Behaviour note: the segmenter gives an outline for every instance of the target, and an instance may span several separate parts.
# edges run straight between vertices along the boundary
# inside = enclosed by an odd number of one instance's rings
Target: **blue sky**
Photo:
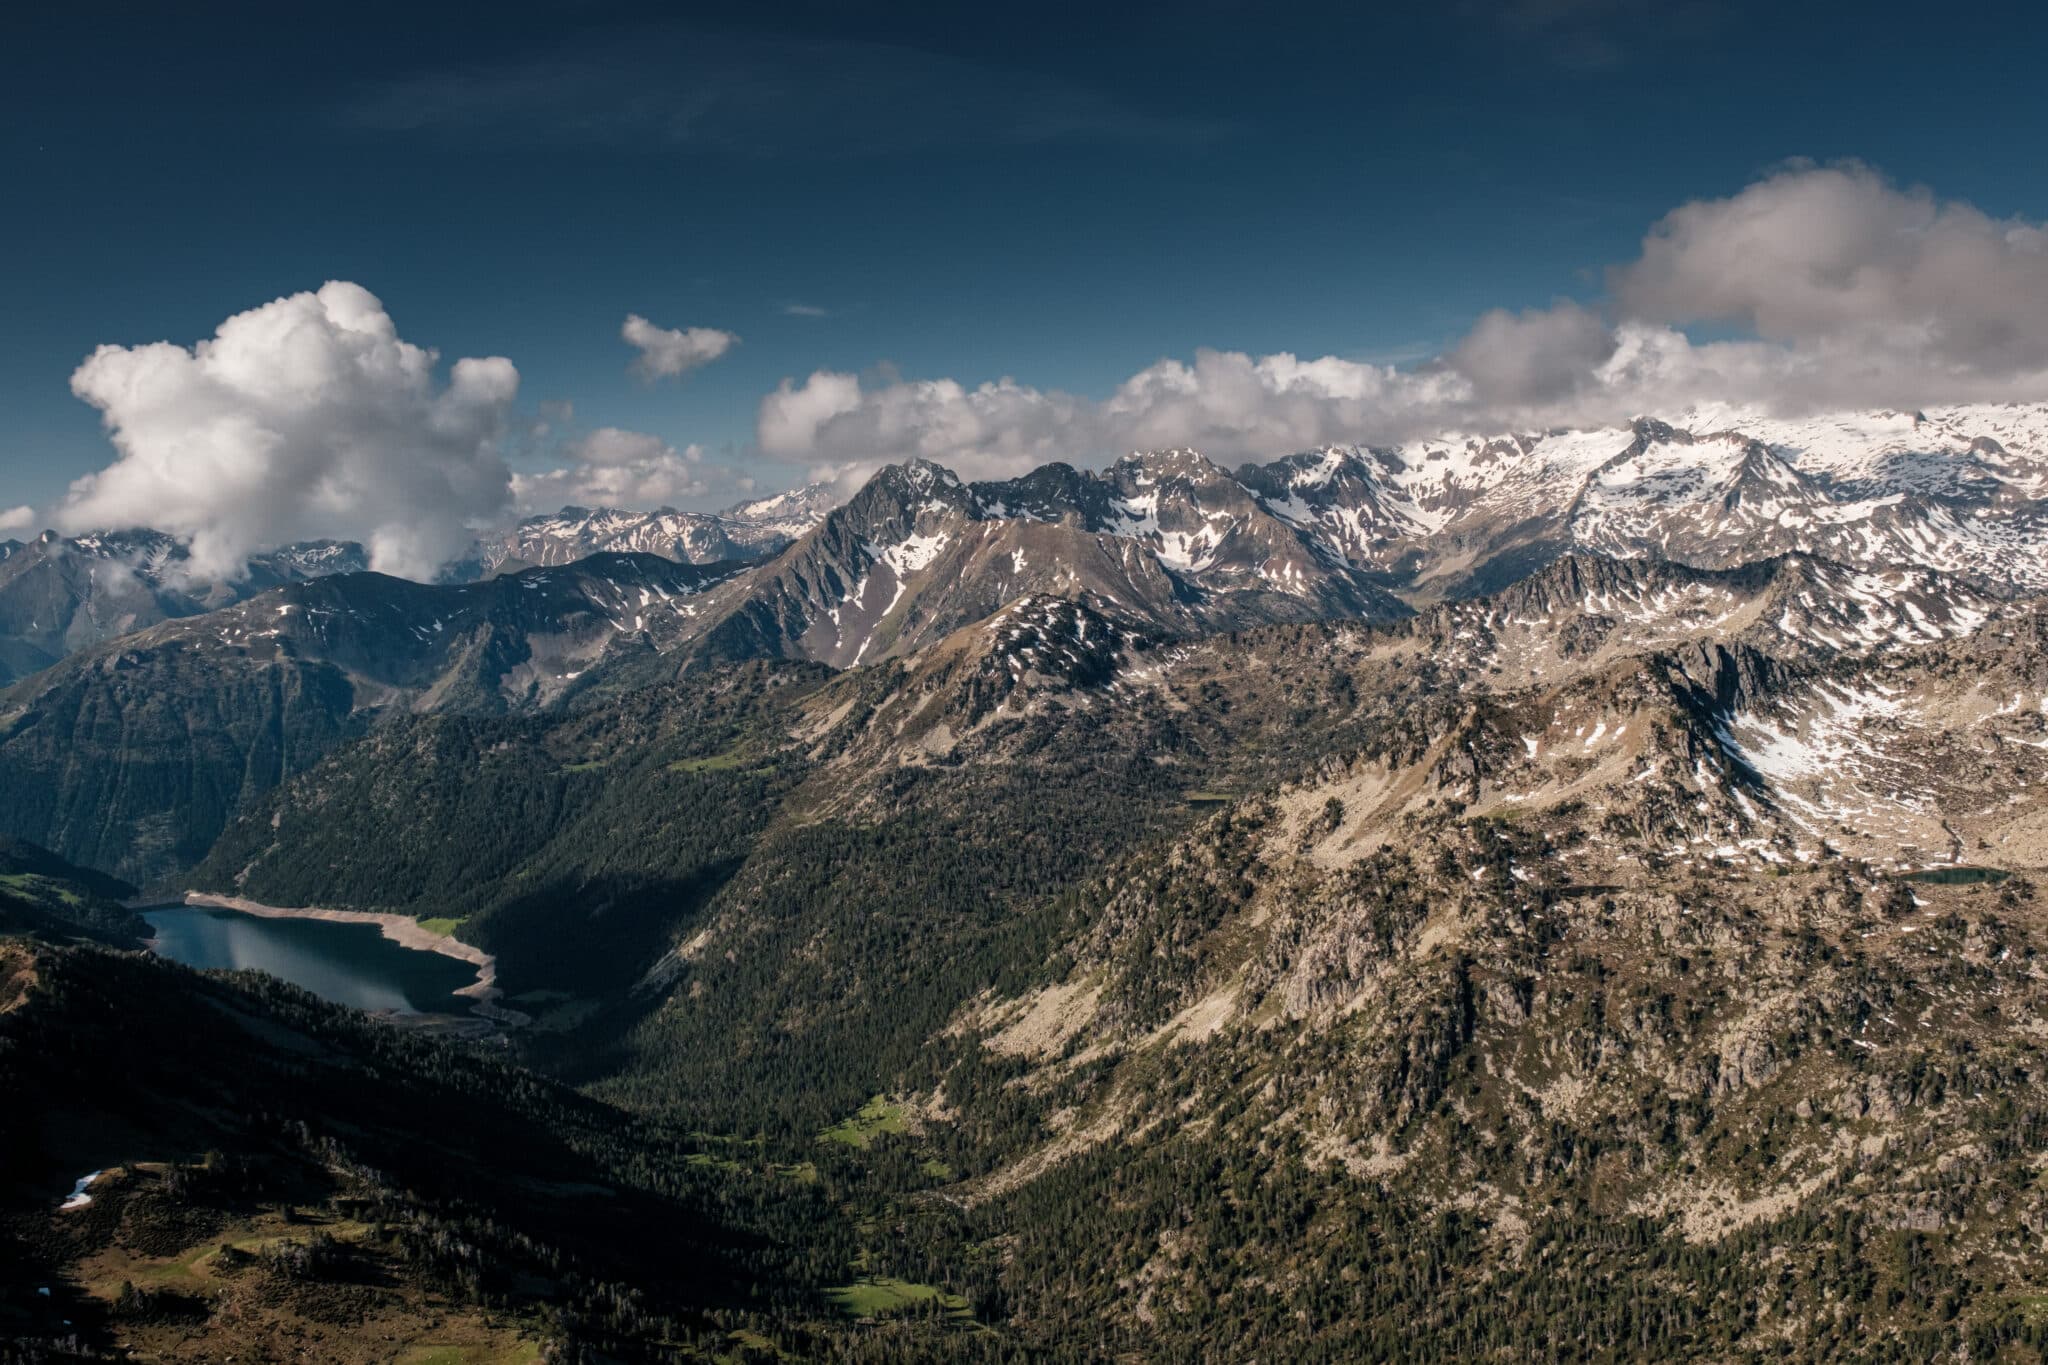
[[[9,277],[0,346],[0,504],[50,505],[69,481],[114,459],[97,412],[69,391],[71,372],[100,343],[197,342],[233,313],[340,278],[374,291],[406,339],[453,357],[505,355],[519,368],[519,412],[566,399],[576,418],[505,445],[515,468],[559,463],[556,444],[600,426],[647,433],[778,486],[807,467],[754,452],[760,396],[822,368],[863,377],[997,379],[1098,399],[1155,361],[1208,349],[1410,362],[1452,346],[1484,311],[1601,298],[1604,266],[1633,258],[1646,228],[1680,203],[1734,194],[1790,157],[1853,158],[2001,218],[2048,211],[2037,155],[2048,127],[2037,69],[2048,23],[2023,6],[1477,1],[1433,7],[1251,5],[952,7],[527,5],[326,7],[53,7],[13,16],[0,55],[0,152],[9,189],[0,242]],[[730,354],[673,382],[635,380],[618,330],[625,314],[739,334]]]

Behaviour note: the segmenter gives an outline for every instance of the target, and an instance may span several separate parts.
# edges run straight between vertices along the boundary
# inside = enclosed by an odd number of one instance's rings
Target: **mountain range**
[[[1701,436],[1647,420],[1625,430],[1381,450],[1330,450],[1229,473],[1190,450],[1128,457],[1097,473],[1053,463],[1015,480],[968,482],[925,460],[886,468],[838,508],[816,488],[744,505],[714,522],[751,526],[759,546],[814,522],[769,559],[697,566],[673,538],[675,515],[565,517],[525,526],[545,559],[608,537],[665,545],[668,554],[591,554],[554,569],[513,570],[473,582],[426,585],[344,570],[359,566],[348,546],[298,547],[269,556],[225,596],[281,582],[214,612],[176,588],[177,543],[155,535],[42,540],[0,562],[0,602],[29,617],[50,652],[77,651],[0,695],[0,750],[29,763],[4,828],[143,882],[195,859],[240,803],[388,716],[449,708],[480,713],[536,710],[590,688],[661,679],[712,661],[799,658],[841,669],[915,653],[1029,598],[1065,600],[1110,638],[1185,639],[1291,621],[1396,621],[1565,557],[1629,558],[1711,569],[1775,563],[1802,582],[1773,596],[1779,646],[1813,651],[1940,636],[1969,628],[2037,581],[2035,424],[2048,416],[2028,409],[1975,409],[1934,418],[1881,415],[1822,426],[1760,425],[1779,444],[1727,433]],[[1665,628],[1698,619],[1705,588],[1631,609]],[[219,736],[145,778],[133,764],[164,751],[152,731]],[[1551,630],[1542,650],[1578,647],[1610,624]],[[1720,634],[1766,609],[1735,606],[1722,587]],[[172,771],[195,795],[161,810]],[[102,742],[75,728],[127,716]],[[105,763],[77,761],[104,742]]]
[[[598,552],[649,553],[696,565],[770,557],[811,528],[838,499],[828,485],[814,484],[748,501],[716,514],[678,512],[671,507],[643,513],[612,508],[565,507],[557,514],[528,517],[512,527],[480,537],[473,557],[486,573],[536,566],[558,566]]]
[[[1190,630],[1341,615],[1375,616],[1500,586],[1573,548],[1721,568],[1793,551],[1853,564],[1921,565],[1995,583],[2048,587],[2041,522],[2048,483],[2048,408],[1980,405],[1933,413],[1875,413],[1796,421],[1706,409],[1617,429],[1422,440],[1392,447],[1331,447],[1229,472],[1189,450],[1128,457],[1099,474],[1054,463],[1015,479],[967,485],[919,463],[919,489],[870,487],[836,533],[791,564],[782,585],[756,594],[732,648],[796,652],[844,667],[869,651],[931,638],[909,615],[951,624],[994,609],[1005,590],[1050,586],[1136,602],[1140,613]],[[194,614],[297,579],[367,567],[361,547],[334,541],[292,546],[257,557],[237,581],[194,584],[178,572],[183,547],[163,533],[134,531],[0,545],[0,681],[28,674],[78,648],[165,619]],[[773,558],[819,526],[836,500],[822,484],[706,514],[569,507],[481,537],[450,579],[568,563],[595,552],[646,553],[694,564]],[[955,606],[900,612],[911,577],[928,570],[969,594]]]
[[[72,652],[162,621],[191,616],[238,602],[283,584],[369,569],[369,554],[355,542],[317,541],[289,545],[250,558],[242,576],[228,580],[196,577],[187,570],[188,554],[183,542],[161,531],[136,529],[66,537],[48,531],[30,542],[0,541],[0,686],[47,666]],[[478,537],[469,554],[446,567],[440,581],[459,583],[536,566],[558,567],[597,553],[646,553],[689,564],[756,559],[775,553],[815,524],[832,500],[824,486],[812,485],[708,514],[571,508]]]
[[[2047,408],[1987,407],[1790,422],[1708,409],[1611,429],[1318,450],[1231,471],[1186,449],[974,481],[922,459],[882,468],[846,502],[766,500],[762,552],[670,513],[539,518],[487,577],[426,585],[359,571],[304,575],[85,639],[0,693],[0,913],[0,1069],[41,1097],[28,1121],[1,1107],[0,1254],[57,1281],[90,1349],[170,1355],[231,1338],[253,1356],[352,1321],[426,1351],[451,1321],[484,1349],[595,1359],[2024,1359],[2048,1345],[2043,1014],[2048,814]],[[250,977],[204,977],[133,955],[122,886],[417,919],[490,956],[497,999],[479,1045],[371,1023]],[[88,1159],[120,1172],[88,1218],[54,1209],[67,1134],[109,1132]],[[198,1040],[159,1064],[113,1022],[125,997]],[[53,1311],[0,1296],[0,1313],[54,1334]],[[81,1075],[118,1077],[115,1118]]]
[[[2048,410],[1976,407],[1934,416],[1881,414],[1816,424],[1708,416],[1690,430],[1647,419],[1617,430],[1330,449],[1229,472],[1189,450],[1128,457],[1098,474],[1055,463],[1010,481],[965,483],[928,461],[888,469],[773,563],[716,594],[701,617],[708,648],[740,657],[770,654],[813,658],[841,667],[918,647],[1028,591],[1081,597],[1152,629],[1185,634],[1292,620],[1392,618],[1432,602],[1487,593],[1573,551],[1725,569],[1795,552],[1844,564],[1938,569],[1993,595],[2048,585],[2040,531]]]

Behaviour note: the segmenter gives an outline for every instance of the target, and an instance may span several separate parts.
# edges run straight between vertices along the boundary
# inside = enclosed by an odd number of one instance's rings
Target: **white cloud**
[[[1329,357],[1304,360],[1285,352],[1256,357],[1240,352],[1201,350],[1191,364],[1165,359],[1125,381],[1097,410],[1098,440],[1109,451],[1191,445],[1220,458],[1235,458],[1358,438],[1359,431],[1390,429],[1388,424],[1417,421],[1432,426],[1463,392],[1457,380],[1447,375],[1409,373],[1387,366]]]
[[[33,509],[25,504],[11,508],[0,510],[0,532],[8,532],[26,529],[32,526],[35,518]]]
[[[1505,406],[1555,401],[1581,391],[1595,381],[1595,371],[1615,352],[1617,341],[1597,312],[1566,300],[1548,309],[1513,313],[1498,309],[1484,314],[1446,359],[1450,368],[1470,380],[1474,398],[1483,405]]]
[[[1735,324],[1762,339],[1806,347],[1850,346],[1882,356],[1909,352],[1945,369],[1982,374],[2025,374],[2048,367],[2048,234],[2036,223],[1993,219],[1967,203],[1938,201],[1926,188],[1899,189],[1865,166],[1851,164],[1829,167],[1793,165],[1726,199],[1691,202],[1665,216],[1646,237],[1639,260],[1612,271],[1611,287],[1623,316],[1650,322]]]
[[[1128,379],[1103,402],[1001,380],[970,387],[949,379],[901,381],[866,390],[854,375],[819,370],[799,386],[788,379],[761,401],[756,442],[766,456],[812,463],[814,477],[830,472],[853,476],[880,463],[918,455],[946,462],[970,477],[1001,477],[1052,459],[1087,460],[1121,450],[1190,444],[1220,458],[1350,439],[1383,425],[1385,414],[1444,404],[1463,390],[1452,376],[1414,376],[1385,367],[1332,358],[1304,361],[1286,353],[1262,357],[1204,350],[1190,363],[1165,359]]]
[[[229,317],[211,338],[189,348],[168,342],[99,348],[72,375],[72,391],[99,409],[119,456],[112,465],[74,482],[55,515],[64,530],[145,524],[190,538],[194,574],[237,576],[252,551],[323,535],[360,540],[379,570],[421,578],[463,550],[467,523],[497,515],[507,503],[508,476],[499,447],[520,380],[514,364],[501,357],[457,360],[440,383],[435,352],[403,341],[379,300],[357,284],[336,281]]]
[[[641,353],[630,366],[633,373],[650,382],[665,378],[675,378],[724,356],[740,340],[735,334],[711,328],[668,329],[660,327],[638,314],[629,314],[621,328],[621,338]]]
[[[790,302],[782,305],[780,311],[786,316],[808,318],[824,318],[830,316],[830,310],[820,306],[797,302]]]
[[[814,372],[800,387],[787,377],[760,402],[757,417],[757,441],[763,451],[772,456],[810,457],[818,448],[820,428],[835,417],[858,410],[863,398],[856,376],[822,370]]]
[[[763,454],[851,477],[880,463],[922,454],[980,476],[1017,471],[1051,457],[1085,463],[1129,450],[1191,444],[1218,459],[1268,457],[1331,442],[1392,443],[1422,435],[1617,423],[1705,404],[1791,414],[1829,409],[1929,407],[1951,402],[2048,400],[2048,235],[2038,223],[1990,218],[1972,206],[1897,187],[1863,165],[1797,165],[1778,171],[1728,198],[1684,204],[1651,227],[1637,259],[1612,269],[1606,307],[1563,301],[1543,310],[1489,312],[1443,354],[1408,369],[1337,358],[1200,350],[1191,362],[1163,358],[1097,401],[1005,380],[973,387],[945,378],[864,385],[853,375],[820,370],[801,385],[787,379],[760,403],[756,440]],[[1698,322],[1747,333],[1732,339],[1695,342],[1681,328]]]
[[[572,463],[537,474],[513,474],[514,497],[523,512],[550,511],[566,505],[637,508],[678,503],[735,487],[729,469],[703,463],[703,448],[692,444],[680,450],[653,435],[606,427],[591,432],[565,449]]]

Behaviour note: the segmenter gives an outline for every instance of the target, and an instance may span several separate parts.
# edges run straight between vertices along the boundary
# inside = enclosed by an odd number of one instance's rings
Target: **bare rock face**
[[[806,657],[843,667],[915,651],[1029,593],[1095,601],[1152,630],[1182,634],[1336,617],[1390,619],[1409,614],[1403,603],[1281,520],[1223,471],[1189,451],[1122,460],[1102,475],[1051,465],[1022,480],[969,485],[926,460],[888,468],[778,559],[718,598],[706,642],[721,655]]]
[[[561,566],[596,553],[643,553],[697,565],[763,559],[777,553],[816,525],[840,499],[828,485],[813,484],[764,498],[749,500],[717,513],[684,512],[666,507],[648,511],[567,506],[556,513],[531,516],[506,529],[479,536],[473,560],[487,574],[538,566]]]

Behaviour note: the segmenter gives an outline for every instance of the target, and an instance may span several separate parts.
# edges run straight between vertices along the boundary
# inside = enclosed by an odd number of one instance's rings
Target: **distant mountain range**
[[[49,531],[29,542],[0,541],[0,686],[47,666],[73,652],[139,629],[236,603],[283,584],[369,569],[367,552],[355,542],[316,541],[293,544],[252,558],[239,580],[197,580],[185,571],[187,550],[176,538],[158,530],[135,529],[64,537]],[[471,552],[448,568],[442,581],[463,582],[531,567],[564,565],[597,553],[647,553],[690,564],[758,559],[775,553],[813,526],[834,501],[827,486],[811,485],[709,514],[570,508],[479,537]]]
[[[1793,553],[1860,567],[1906,566],[1943,572],[1992,594],[2048,586],[2048,407],[1974,407],[1936,415],[1887,413],[1803,424],[1694,413],[1692,430],[1648,419],[1614,430],[1419,442],[1396,448],[1337,447],[1229,472],[1189,450],[1126,457],[1099,474],[1053,463],[1015,480],[967,484],[927,461],[888,469],[773,562],[716,592],[696,619],[707,647],[722,655],[805,657],[844,667],[917,648],[1029,591],[1086,599],[1109,615],[1174,635],[1325,618],[1391,619],[1428,604],[1493,592],[1575,551],[1725,569]]]
[[[529,517],[506,530],[479,538],[475,559],[487,573],[564,564],[600,551],[656,554],[685,563],[702,564],[763,558],[778,552],[817,523],[838,499],[828,485],[814,484],[768,497],[749,501],[715,514],[679,512],[669,507],[647,512],[569,506],[554,514]]]
[[[43,668],[79,649],[171,619],[196,615],[290,582],[368,569],[367,556],[358,544],[328,541],[307,542],[250,559],[244,579],[231,583],[196,581],[182,570],[188,555],[182,543],[162,532],[138,529],[66,538],[50,531],[30,542],[0,542],[0,685]]]
[[[1980,405],[1927,414],[1883,412],[1792,422],[1721,410],[1693,411],[1669,422],[1645,418],[1623,429],[1420,441],[1393,448],[1331,448],[1240,473],[1277,514],[1315,531],[1350,563],[1388,572],[1414,595],[1463,596],[1501,584],[1572,547],[1721,567],[1797,550],[1856,564],[1916,564],[2032,586],[2048,585],[2048,551],[2040,534],[2048,479],[2048,406]]]
[[[1212,629],[1263,621],[1398,614],[1409,605],[1491,591],[1575,548],[1721,568],[1797,551],[1852,564],[1917,565],[2004,584],[2048,587],[2048,405],[1973,405],[1929,414],[1888,412],[1789,421],[1712,408],[1612,429],[1421,440],[1393,447],[1335,446],[1229,472],[1190,450],[1133,455],[1098,473],[1053,463],[1017,479],[968,485],[924,461],[882,475],[823,527],[837,499],[823,484],[749,501],[715,514],[570,507],[480,537],[449,580],[572,562],[596,552],[648,553],[691,564],[768,559],[811,537],[771,583],[760,584],[725,638],[730,648],[804,655],[842,666],[927,639],[1026,590],[1092,591],[1173,629]],[[289,546],[253,559],[239,581],[195,583],[179,572],[184,548],[160,531],[130,531],[0,544],[0,683],[30,673],[77,649],[157,622],[229,604],[287,582],[367,567],[361,546],[333,541]],[[941,585],[950,602],[918,601],[923,581]]]

